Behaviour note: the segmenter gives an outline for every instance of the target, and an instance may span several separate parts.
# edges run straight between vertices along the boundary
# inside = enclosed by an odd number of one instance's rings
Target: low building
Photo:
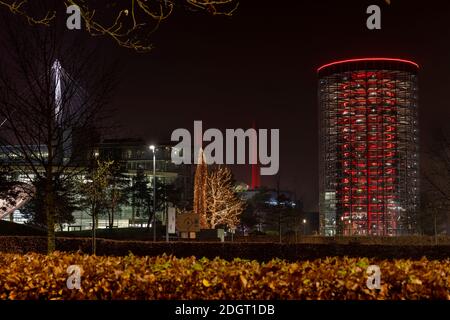
[[[145,141],[138,139],[107,139],[97,144],[93,152],[94,157],[103,160],[112,160],[120,165],[120,172],[128,181],[131,188],[138,172],[143,172],[149,186],[153,186],[153,152]],[[188,203],[192,197],[192,171],[190,165],[174,165],[171,160],[171,154],[173,146],[170,142],[157,145],[155,151],[155,176],[158,181],[163,181],[163,185],[174,185],[178,192],[179,201]],[[116,228],[135,227],[143,227],[147,225],[148,219],[146,215],[137,214],[131,199],[128,204],[119,207],[112,227]],[[11,157],[3,153],[15,147],[2,147],[3,152],[0,157],[3,161],[7,161],[15,167],[18,174],[13,178],[21,182],[29,183],[35,176],[30,172],[26,172],[25,163],[19,156]],[[65,224],[59,227],[66,231],[92,229],[92,219],[87,209],[74,212],[75,223]],[[4,218],[19,223],[26,222],[19,208]],[[106,228],[111,226],[108,217],[100,216],[98,220],[98,228]],[[157,211],[157,221],[165,222],[165,210],[170,204],[166,204],[163,210]],[[84,160],[78,163],[79,167],[89,167],[89,155]],[[154,195],[149,194],[149,199]]]

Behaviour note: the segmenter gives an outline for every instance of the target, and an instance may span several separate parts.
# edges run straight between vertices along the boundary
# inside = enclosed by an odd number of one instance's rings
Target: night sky
[[[240,8],[232,18],[212,17],[197,13],[178,11],[153,35],[154,50],[146,54],[138,54],[125,48],[119,48],[109,39],[100,39],[105,55],[120,59],[124,66],[122,81],[114,101],[119,110],[116,117],[122,126],[120,137],[141,137],[150,143],[169,141],[172,131],[177,128],[193,129],[193,120],[203,120],[204,128],[249,128],[255,120],[260,128],[281,129],[281,162],[279,176],[262,178],[263,185],[274,187],[279,178],[281,188],[295,191],[298,198],[304,200],[306,210],[318,210],[318,168],[317,67],[334,60],[367,57],[388,57],[410,59],[420,64],[420,113],[422,148],[426,147],[432,129],[447,125],[450,115],[448,99],[450,88],[450,3],[446,1],[427,1],[393,0],[390,6],[383,1],[343,0],[339,1],[259,0],[242,0]],[[372,3],[382,7],[382,31],[369,31],[366,27],[366,9]],[[233,167],[236,179],[249,183],[251,170],[249,166]]]

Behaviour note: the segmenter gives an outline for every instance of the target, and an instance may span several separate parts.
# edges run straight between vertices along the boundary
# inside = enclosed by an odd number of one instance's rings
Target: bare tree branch
[[[0,7],[4,7],[8,9],[12,13],[24,17],[28,22],[30,24],[42,25],[49,26],[51,22],[55,19],[56,13],[55,11],[48,11],[45,16],[41,17],[35,16],[29,12],[27,7],[28,1],[26,0],[17,1],[15,0],[0,0]]]
[[[97,1],[87,0],[71,0],[59,1],[55,4],[49,4],[42,17],[30,10],[30,3],[26,0],[0,0],[0,5],[8,9],[11,13],[25,18],[29,24],[50,26],[56,19],[56,12],[59,12],[59,5],[69,6],[74,5],[78,6],[87,31],[93,36],[106,36],[112,38],[118,45],[141,52],[146,52],[152,49],[150,37],[159,27],[162,23],[172,15],[176,7],[197,11],[203,11],[214,16],[232,16],[237,9],[239,4],[236,0],[114,0]],[[38,0],[45,4],[46,1]]]

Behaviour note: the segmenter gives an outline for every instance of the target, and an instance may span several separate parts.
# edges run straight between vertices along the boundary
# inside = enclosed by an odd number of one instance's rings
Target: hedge
[[[353,244],[376,245],[450,245],[450,236],[440,235],[436,237],[432,236],[420,236],[408,235],[395,237],[381,236],[340,236],[328,237],[320,236],[284,235],[282,238],[283,243],[321,244]],[[116,228],[114,229],[98,229],[96,233],[98,238],[116,240],[153,241],[153,233],[144,228]],[[279,243],[279,236],[267,235],[256,235],[242,236],[234,235],[233,240],[237,242],[270,242]],[[91,230],[82,230],[84,231],[57,232],[57,236],[69,238],[89,238],[91,234]],[[165,240],[165,230],[158,230],[157,236],[159,240]],[[225,240],[230,241],[233,239],[229,234]],[[26,235],[24,234],[4,234],[0,232],[3,235]],[[201,239],[193,241],[202,241]]]
[[[131,299],[174,299],[178,300],[193,299],[211,300],[222,299],[254,300],[279,299],[324,299],[328,300],[359,299],[443,299],[450,300],[450,260],[439,261],[419,260],[372,260],[365,258],[330,258],[292,263],[280,260],[274,260],[267,263],[237,259],[230,262],[220,259],[197,259],[193,257],[180,259],[168,256],[151,257],[138,257],[131,255],[123,257],[103,257],[78,254],[57,253],[47,256],[36,254],[0,254],[0,299],[87,299],[91,300],[102,299],[126,300]],[[71,265],[79,265],[82,270],[80,291],[67,289],[67,268]],[[370,290],[367,286],[367,266],[377,264],[381,270],[381,290]]]
[[[237,257],[250,260],[267,261],[276,258],[284,259],[289,261],[310,260],[332,256],[342,257],[346,256],[353,257],[366,257],[382,259],[420,259],[424,257],[431,259],[443,259],[450,258],[450,245],[441,245],[437,246],[429,245],[420,246],[416,245],[407,246],[393,245],[329,244],[299,244],[259,243],[178,242],[164,243],[166,242],[121,241],[97,239],[97,254],[103,256],[125,256],[131,253],[140,256],[156,256],[164,254],[173,255],[177,257],[186,257],[195,256],[199,258],[206,257],[212,259],[216,257],[231,260]],[[29,252],[46,253],[46,237],[0,237],[0,252],[11,253],[25,253]],[[91,253],[91,240],[86,238],[57,238],[57,247],[58,251]]]
[[[0,220],[0,235],[7,236],[18,236],[16,235],[25,236],[44,236],[47,234],[46,230],[35,227],[30,226],[11,222],[10,221]]]
[[[400,236],[396,237],[380,236],[336,236],[332,237],[316,236],[283,236],[283,243],[323,244],[353,244],[376,245],[450,245],[450,236],[441,235],[436,237],[432,236]],[[279,236],[257,235],[259,236],[247,236],[249,237],[235,236],[234,241],[247,242],[279,242]]]

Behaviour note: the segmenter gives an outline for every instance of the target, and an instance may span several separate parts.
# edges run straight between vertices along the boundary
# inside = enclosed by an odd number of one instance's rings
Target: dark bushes
[[[97,254],[105,256],[125,256],[131,253],[140,256],[155,256],[164,254],[173,255],[177,257],[186,257],[195,256],[199,258],[206,257],[211,259],[218,257],[229,260],[239,258],[262,261],[267,261],[276,258],[292,261],[303,260],[309,260],[326,257],[368,257],[382,259],[419,259],[423,257],[430,259],[443,259],[450,258],[450,245],[441,245],[437,246],[429,245],[391,245],[337,244],[333,243],[327,244],[290,244],[268,243],[207,242],[168,242],[120,241],[98,239],[97,246]],[[15,253],[24,253],[31,252],[46,253],[46,237],[0,237],[0,252]],[[87,254],[91,253],[91,240],[87,238],[57,238],[57,251],[74,252],[79,251]]]

